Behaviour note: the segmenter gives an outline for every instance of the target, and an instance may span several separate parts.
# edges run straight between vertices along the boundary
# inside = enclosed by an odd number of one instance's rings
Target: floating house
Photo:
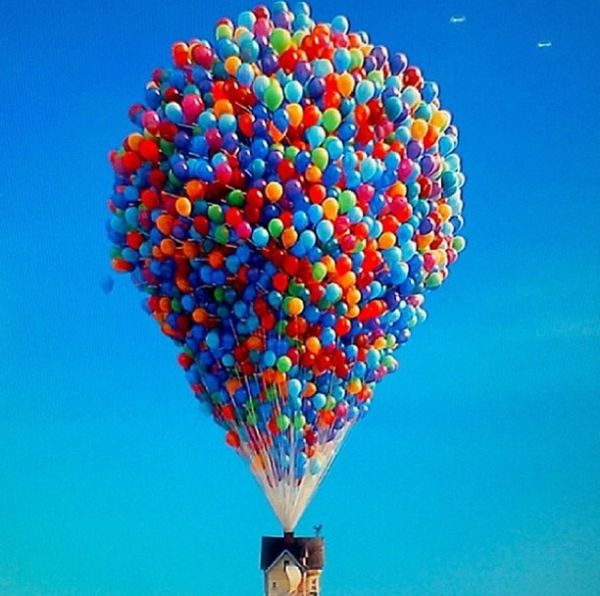
[[[324,540],[320,537],[295,537],[292,532],[287,532],[281,537],[262,537],[261,568],[264,574],[264,596],[321,596],[320,580],[324,562]]]

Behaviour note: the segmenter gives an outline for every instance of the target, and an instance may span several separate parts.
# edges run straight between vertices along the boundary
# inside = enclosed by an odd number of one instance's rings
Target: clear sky
[[[310,535],[313,524],[322,523],[327,541],[325,596],[506,595],[583,596],[600,594],[600,249],[598,192],[600,8],[594,1],[325,1],[313,3],[318,21],[346,12],[354,28],[369,30],[374,40],[406,53],[431,78],[440,82],[443,103],[453,111],[462,134],[460,149],[468,181],[465,191],[468,247],[446,285],[429,299],[430,317],[400,354],[401,370],[381,383],[370,415],[354,431],[298,528]],[[0,595],[149,595],[256,596],[262,588],[258,562],[260,536],[281,530],[244,463],[223,442],[222,432],[200,413],[176,361],[176,351],[139,307],[141,299],[126,277],[118,277],[112,294],[103,294],[100,280],[109,273],[104,223],[112,178],[106,155],[130,129],[127,107],[141,98],[152,67],[169,62],[172,41],[211,35],[217,17],[253,7],[243,0],[57,2],[4,0],[0,13],[0,471]],[[466,22],[450,24],[450,17],[465,15]]]

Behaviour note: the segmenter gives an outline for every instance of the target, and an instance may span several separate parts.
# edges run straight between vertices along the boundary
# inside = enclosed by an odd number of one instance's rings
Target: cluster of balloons
[[[182,350],[179,359],[195,394],[227,431],[226,441],[245,455],[276,484],[291,475],[297,480],[322,470],[321,448],[368,412],[375,384],[398,366],[392,352],[408,340],[413,327],[425,319],[424,293],[441,285],[466,242],[458,233],[463,225],[461,191],[464,181],[457,153],[457,130],[438,99],[438,87],[403,55],[371,43],[367,34],[351,32],[347,18],[338,15],[330,24],[313,22],[308,4],[275,2],[270,11],[265,5],[218,22],[213,42],[194,40],[173,45],[171,67],[156,69],[146,87],[144,101],[129,110],[136,128],[109,157],[116,175],[107,229],[112,245],[112,265],[117,272],[130,272],[134,282],[147,294],[146,309]]]

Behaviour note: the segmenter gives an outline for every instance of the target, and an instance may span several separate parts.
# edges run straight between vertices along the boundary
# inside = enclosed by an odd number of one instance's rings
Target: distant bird
[[[458,24],[465,23],[467,19],[466,16],[462,15],[460,16],[451,16],[449,22],[452,24]]]
[[[548,48],[552,47],[552,42],[550,41],[541,41],[537,42],[537,47],[541,49]]]
[[[315,534],[316,537],[320,537],[323,528],[323,524],[318,524],[313,527]]]

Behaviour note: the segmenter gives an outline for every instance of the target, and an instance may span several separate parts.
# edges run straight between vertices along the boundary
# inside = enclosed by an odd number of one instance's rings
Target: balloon
[[[314,22],[307,3],[274,2],[271,11],[262,5],[217,23],[213,42],[195,40],[173,44],[171,67],[156,69],[129,115],[135,129],[109,157],[115,175],[106,227],[113,270],[130,274],[135,285],[145,294],[144,308],[179,349],[179,362],[197,400],[224,430],[226,443],[246,459],[286,530],[292,531],[350,429],[369,412],[376,384],[398,368],[395,352],[425,319],[424,296],[442,285],[465,247],[462,191],[465,181],[457,153],[458,132],[450,113],[441,106],[439,88],[403,55],[370,43],[368,34],[351,32],[347,18],[337,15],[330,24]],[[104,292],[112,291],[111,278],[102,282]]]

